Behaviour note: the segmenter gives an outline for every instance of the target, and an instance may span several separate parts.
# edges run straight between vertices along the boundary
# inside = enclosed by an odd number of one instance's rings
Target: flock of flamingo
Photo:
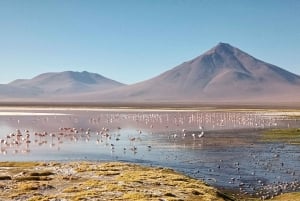
[[[148,133],[158,131],[165,131],[169,132],[168,139],[180,141],[187,139],[191,139],[196,140],[204,137],[204,129],[209,130],[234,129],[247,128],[268,128],[277,127],[277,122],[276,118],[268,117],[264,117],[258,113],[244,112],[191,112],[187,113],[181,112],[173,112],[169,113],[165,112],[151,113],[152,112],[142,113],[123,113],[110,112],[106,113],[95,114],[95,117],[87,117],[83,123],[88,128],[76,127],[79,122],[80,116],[73,115],[65,117],[61,117],[53,116],[53,120],[64,118],[68,120],[60,120],[63,122],[56,122],[56,124],[61,124],[60,128],[49,127],[48,121],[51,121],[51,117],[33,117],[31,125],[22,125],[23,129],[19,128],[15,128],[15,132],[11,130],[9,134],[4,134],[0,135],[1,154],[6,155],[10,149],[14,154],[21,153],[30,153],[30,145],[34,144],[39,146],[49,144],[50,147],[54,147],[57,144],[61,144],[65,141],[77,142],[79,140],[89,141],[91,137],[96,136],[96,144],[103,142],[110,145],[113,150],[115,148],[114,144],[109,142],[113,136],[116,141],[120,140],[121,130],[120,124],[127,126],[132,125],[138,129],[138,133],[141,134],[144,128]],[[9,123],[13,123],[15,127],[20,126],[21,119],[11,118]],[[140,137],[129,137],[124,139],[132,142]],[[37,131],[36,124],[41,125],[41,130]],[[129,149],[136,151],[136,146]],[[66,127],[65,122],[71,127]],[[94,128],[92,131],[90,127]]]
[[[30,146],[38,145],[37,146],[49,145],[50,148],[60,144],[60,145],[67,141],[75,143],[80,140],[83,141],[88,142],[96,137],[94,141],[96,144],[105,143],[106,147],[108,144],[113,152],[115,146],[112,141],[119,141],[120,134],[110,134],[110,129],[106,128],[102,128],[101,130],[97,131],[93,131],[89,128],[85,129],[81,128],[61,127],[55,132],[49,132],[45,131],[39,132],[35,132],[31,133],[30,131],[26,129],[22,132],[20,129],[16,129],[16,131],[9,134],[0,139],[1,153],[7,156],[8,150],[12,150],[12,154],[25,153],[30,153]],[[127,139],[132,142],[136,140],[135,136]],[[133,145],[132,150],[136,151],[137,148]],[[122,129],[119,126],[118,129]],[[123,150],[126,150],[125,146]]]

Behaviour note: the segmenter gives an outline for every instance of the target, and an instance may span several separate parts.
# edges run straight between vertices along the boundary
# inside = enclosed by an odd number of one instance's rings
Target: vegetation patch
[[[22,192],[22,191],[26,191],[24,192],[28,191],[37,190],[39,189],[39,185],[36,183],[20,183],[18,186],[18,190]]]
[[[41,201],[52,200],[135,200],[160,200],[177,201],[181,200],[192,201],[233,201],[235,199],[200,181],[183,175],[178,173],[173,170],[165,168],[155,168],[126,163],[112,162],[108,163],[88,162],[71,162],[67,163],[49,163],[46,165],[43,163],[31,165],[25,163],[23,164],[14,163],[10,164],[5,164],[7,168],[2,168],[3,180],[6,176],[10,176],[11,180],[4,180],[0,181],[3,187],[0,193],[0,200],[5,200],[9,201],[18,200]],[[300,197],[299,194],[291,194],[293,201]],[[12,169],[14,174],[11,177]],[[251,200],[250,198],[244,200]]]
[[[42,165],[42,163],[36,162],[0,162],[0,167],[32,167]]]
[[[300,128],[290,128],[286,129],[273,129],[264,131],[263,134],[262,140],[265,142],[284,142],[284,143],[300,145]]]
[[[38,195],[34,196],[28,199],[27,201],[49,201],[50,199],[49,198],[42,195]]]
[[[32,176],[23,176],[21,177],[16,177],[15,180],[20,182],[23,181],[48,181],[52,179],[48,177]]]
[[[293,193],[287,193],[276,197],[271,200],[273,201],[295,201],[300,200],[300,192],[297,192]]]
[[[122,198],[128,200],[137,200],[146,199],[147,197],[144,193],[136,192],[128,192],[124,194]]]

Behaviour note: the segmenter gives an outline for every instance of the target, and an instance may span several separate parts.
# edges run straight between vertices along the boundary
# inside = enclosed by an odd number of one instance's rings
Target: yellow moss
[[[35,162],[0,162],[0,167],[32,167],[36,166],[41,165],[41,163]]]
[[[105,181],[97,180],[88,180],[84,182],[84,184],[83,182],[81,186],[84,188],[95,188],[102,187],[105,183]]]
[[[20,182],[23,181],[48,181],[52,179],[48,177],[32,176],[23,176],[21,177],[16,177],[15,180]]]
[[[77,172],[84,172],[89,171],[87,170],[91,167],[90,166],[87,162],[82,162],[79,164],[78,165],[75,169]]]
[[[276,201],[295,201],[300,200],[300,192],[297,192],[293,193],[287,193],[276,197],[271,200],[274,201],[272,200]]]
[[[76,167],[76,171],[79,172],[95,172],[99,171],[104,173],[98,173],[101,174],[106,174],[103,172],[110,172],[107,174],[112,174],[110,175],[116,174],[118,174],[114,172],[119,172],[124,170],[125,169],[130,167],[126,167],[131,165],[129,165],[115,162],[109,163],[105,163],[96,165],[91,163],[85,162]]]
[[[49,198],[43,195],[38,195],[40,196],[34,196],[28,199],[27,201],[49,201]]]
[[[82,189],[79,189],[79,188],[75,186],[70,186],[72,187],[69,187],[63,190],[62,192],[65,193],[74,193],[82,191]]]
[[[208,201],[209,200],[222,201],[226,200],[222,194],[218,193],[218,191],[202,182],[175,172],[174,170],[163,168],[155,168],[145,167],[133,164],[115,162],[111,163],[75,162],[68,163],[54,163],[55,167],[43,164],[36,166],[22,168],[16,163],[12,165],[15,167],[7,168],[3,174],[8,175],[7,172],[14,170],[16,174],[13,175],[12,180],[7,184],[11,186],[6,191],[0,192],[0,200],[3,198],[11,197],[11,200],[32,198],[33,201],[42,199],[38,193],[42,193],[47,197],[51,196],[51,199],[84,200],[99,200],[103,199],[118,200],[155,200],[159,199],[174,200],[185,200],[189,201],[198,200]],[[52,179],[43,183],[43,179]],[[72,172],[67,177],[65,172]],[[42,185],[52,186],[48,188]],[[73,174],[73,169],[76,172]],[[69,179],[76,178],[76,180]]]
[[[90,190],[86,190],[84,191],[78,192],[74,194],[72,200],[90,200],[94,198],[100,198],[101,196],[101,195],[98,191]]]
[[[96,175],[101,176],[113,176],[120,175],[120,172],[113,171],[109,171],[107,170],[105,171],[97,171]]]
[[[104,189],[106,190],[104,191],[113,192],[122,192],[126,191],[126,186],[117,184],[118,183],[108,183],[110,184],[106,184]]]
[[[160,191],[163,192],[165,196],[170,197],[177,197],[172,190],[175,189],[179,192],[185,192],[180,194],[182,196],[186,196],[186,200],[225,200],[221,196],[217,194],[217,191],[213,188],[208,186],[202,182],[182,175],[175,172],[169,169],[165,169],[157,168],[158,169],[144,168],[141,172],[138,167],[136,170],[130,170],[122,173],[118,178],[118,180],[128,183],[133,182],[147,183],[149,186],[154,187],[158,185],[160,186],[163,185]],[[143,196],[147,196],[144,193]]]
[[[18,191],[28,191],[37,190],[39,187],[40,186],[36,183],[20,183],[17,188],[18,188]]]
[[[144,200],[148,197],[146,196],[145,195],[145,194],[138,192],[128,192],[124,194],[122,198],[128,200]]]

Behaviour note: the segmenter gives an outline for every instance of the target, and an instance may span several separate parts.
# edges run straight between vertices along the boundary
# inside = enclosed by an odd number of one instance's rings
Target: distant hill
[[[6,85],[2,85],[2,89],[0,86],[0,94],[9,96],[14,97],[28,97],[45,98],[54,96],[57,97],[73,94],[79,94],[88,92],[93,91],[97,91],[99,92],[122,86],[125,86],[122,83],[109,79],[98,74],[86,72],[86,71],[81,72],[65,71],[66,72],[45,73],[37,76],[31,79],[19,79],[12,82]]]
[[[189,61],[183,63],[170,70],[165,72],[158,76],[148,80],[116,89],[110,92],[104,93],[99,96],[99,100],[119,100],[117,99],[132,101],[174,101],[213,102],[232,101],[236,102],[259,101],[274,101],[274,99],[284,101],[293,98],[300,100],[300,77],[274,65],[261,61],[238,49],[226,43],[219,43],[219,44],[203,54]],[[97,98],[97,94],[90,95]]]
[[[47,101],[98,102],[192,102],[196,103],[219,102],[275,102],[279,101],[284,102],[291,102],[300,101],[300,77],[294,74],[276,66],[259,60],[235,47],[225,43],[220,43],[203,54],[189,61],[183,63],[151,79],[130,85],[125,85],[94,73],[85,72],[75,72],[69,71],[58,73],[46,73],[27,80],[17,80],[5,85],[0,85],[0,97],[4,100],[8,100],[12,99],[16,101],[21,100]]]

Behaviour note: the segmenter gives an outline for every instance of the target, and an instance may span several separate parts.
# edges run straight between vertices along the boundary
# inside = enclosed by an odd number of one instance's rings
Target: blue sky
[[[18,78],[31,78],[41,73],[48,72],[56,72],[68,70],[94,72],[118,81],[129,84],[148,79],[174,67],[201,54],[214,46],[219,42],[226,42],[247,52],[255,57],[293,72],[300,75],[300,1],[296,0],[138,0],[13,0],[0,0],[0,67],[3,73],[0,74],[0,83],[6,83]]]

